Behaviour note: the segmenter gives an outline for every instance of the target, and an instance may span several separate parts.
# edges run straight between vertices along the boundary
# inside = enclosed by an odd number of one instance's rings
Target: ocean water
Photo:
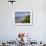
[[[24,15],[23,17],[15,17],[15,23],[20,23],[25,19]]]

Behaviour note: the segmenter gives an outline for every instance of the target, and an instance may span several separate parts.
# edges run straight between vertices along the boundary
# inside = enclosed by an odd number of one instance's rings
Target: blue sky
[[[30,14],[30,12],[16,12],[16,17],[21,16],[31,15]]]

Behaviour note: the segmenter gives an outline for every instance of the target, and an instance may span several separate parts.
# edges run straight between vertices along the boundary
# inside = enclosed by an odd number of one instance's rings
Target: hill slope
[[[31,15],[25,16],[24,22],[23,20],[22,23],[30,23],[30,16]]]

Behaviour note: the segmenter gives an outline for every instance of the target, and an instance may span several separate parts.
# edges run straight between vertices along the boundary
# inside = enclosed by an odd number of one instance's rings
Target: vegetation
[[[22,23],[30,23],[30,16],[31,15],[25,16],[24,22],[23,20]]]

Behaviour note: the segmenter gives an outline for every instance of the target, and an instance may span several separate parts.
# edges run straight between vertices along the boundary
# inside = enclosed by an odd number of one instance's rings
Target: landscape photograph
[[[15,12],[15,23],[30,23],[31,20],[30,15],[31,17],[30,12]]]

